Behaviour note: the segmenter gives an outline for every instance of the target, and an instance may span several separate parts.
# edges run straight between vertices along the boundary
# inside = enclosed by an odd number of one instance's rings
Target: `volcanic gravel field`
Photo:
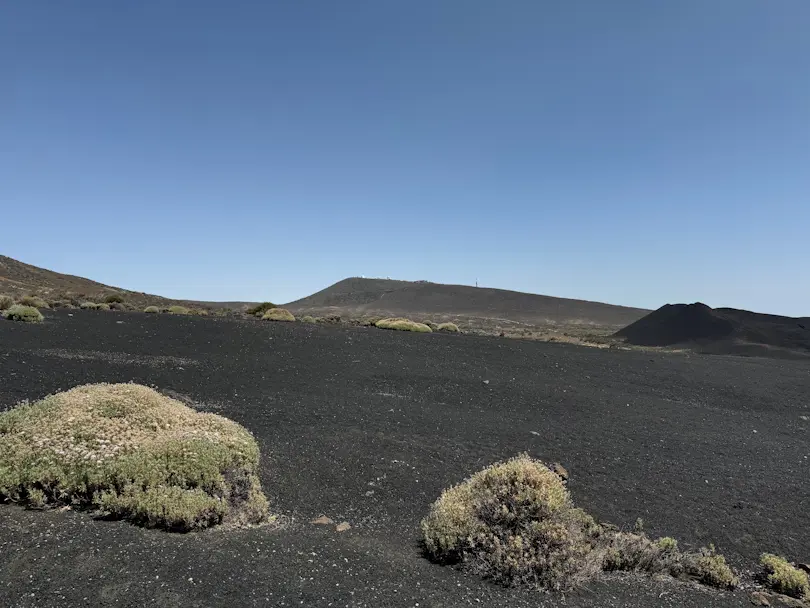
[[[262,484],[282,525],[181,535],[146,529],[69,510],[31,511],[11,505],[0,505],[0,606],[366,606],[370,607],[535,606],[750,606],[746,591],[722,592],[692,584],[629,575],[605,577],[565,596],[501,587],[420,557],[418,523],[442,490],[491,463],[525,451],[544,460],[561,462],[571,473],[569,487],[576,503],[601,519],[629,528],[641,517],[650,536],[672,535],[687,549],[711,542],[744,577],[763,550],[810,562],[810,366],[799,361],[598,349],[520,340],[244,320],[84,311],[47,313],[41,326],[0,321],[0,409],[83,383],[135,381],[194,402],[198,408],[228,416],[254,432],[262,450]],[[343,532],[309,522],[322,514],[353,527]]]

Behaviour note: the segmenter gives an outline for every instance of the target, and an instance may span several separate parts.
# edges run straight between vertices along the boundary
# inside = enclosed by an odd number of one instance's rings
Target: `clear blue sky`
[[[365,0],[191,1],[27,0],[0,3],[0,252],[22,261],[124,287],[180,298],[290,301],[347,276],[362,275],[482,285],[646,307],[691,300],[790,315],[810,315],[810,0],[580,0],[573,2],[530,0]]]

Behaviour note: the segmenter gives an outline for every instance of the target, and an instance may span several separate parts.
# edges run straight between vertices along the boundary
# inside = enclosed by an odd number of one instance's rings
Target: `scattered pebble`
[[[316,525],[331,525],[335,522],[330,518],[324,515],[312,520],[310,523]]]
[[[344,521],[336,526],[335,530],[338,532],[342,532],[347,531],[351,529],[351,525],[347,522]]]

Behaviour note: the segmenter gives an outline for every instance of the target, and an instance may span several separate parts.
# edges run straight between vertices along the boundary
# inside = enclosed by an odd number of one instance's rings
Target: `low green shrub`
[[[144,310],[145,313],[155,314],[160,312],[160,309],[156,306],[147,306]]]
[[[115,304],[113,303],[122,304],[125,300],[121,294],[111,294],[105,297],[104,302],[108,304]]]
[[[18,303],[24,306],[28,306],[36,308],[50,308],[47,302],[41,298],[33,295],[25,296],[19,299]]]
[[[14,299],[10,296],[4,295],[0,295],[0,310],[6,310],[10,308],[14,303]]]
[[[98,304],[94,302],[87,301],[85,301],[80,304],[80,309],[85,310],[96,310],[99,308],[99,304]]]
[[[301,318],[301,322],[313,324],[317,323],[317,320],[313,317],[309,315],[305,315],[305,316]]]
[[[267,502],[257,477],[259,456],[257,442],[245,428],[219,415],[198,412],[147,387],[134,384],[101,384],[82,386],[49,396],[33,404],[23,404],[0,414],[0,499],[35,507],[69,505],[84,507],[141,525],[177,531],[200,529],[221,523],[248,524],[267,520]]]
[[[27,306],[19,304],[14,304],[2,313],[3,317],[9,320],[33,323],[38,323],[43,321],[44,317],[37,308],[31,306]]]
[[[445,322],[447,323],[442,323],[438,325],[436,329],[441,332],[446,332],[459,333],[459,327],[455,324],[451,322]]]
[[[706,585],[720,588],[733,589],[738,585],[739,581],[723,556],[716,553],[713,547],[702,550],[696,554],[684,554],[685,573]]]
[[[771,589],[779,593],[799,599],[805,599],[810,600],[810,578],[807,573],[795,567],[782,557],[773,554],[765,553],[760,556],[760,563],[763,567],[766,585]]]
[[[277,307],[276,305],[270,302],[263,302],[247,309],[245,314],[252,315],[263,315],[266,311]]]
[[[97,306],[97,310],[109,311],[111,308],[109,304],[105,303],[98,303]]]
[[[387,318],[376,322],[376,327],[384,329],[429,333],[433,330],[428,326],[422,323],[415,322],[405,318]]]
[[[180,315],[187,315],[191,313],[190,309],[184,306],[178,305],[175,305],[168,307],[167,312],[171,314]]]
[[[556,590],[569,588],[599,570],[600,560],[589,560],[599,528],[585,513],[573,507],[568,491],[560,478],[543,464],[524,455],[486,468],[462,483],[443,492],[421,524],[425,549],[429,556],[442,563],[458,563],[470,570],[506,584],[521,583]]]
[[[123,311],[127,310],[127,306],[123,303],[118,302],[114,302],[110,304],[109,305],[110,309],[112,310],[119,311]]]
[[[295,317],[288,310],[281,308],[271,308],[264,313],[262,317],[263,320],[277,321],[281,321],[290,322],[295,321]]]
[[[597,523],[589,514],[573,505],[558,465],[550,467],[524,454],[508,461],[494,464],[441,494],[421,523],[422,537],[426,554],[439,563],[456,563],[468,570],[506,584],[518,583],[555,590],[566,589],[590,579],[603,570],[660,573],[686,577],[720,588],[732,588],[739,582],[722,557],[709,548],[693,553],[679,553],[676,540],[667,537],[652,542],[639,527],[636,532],[621,532],[614,526]]]

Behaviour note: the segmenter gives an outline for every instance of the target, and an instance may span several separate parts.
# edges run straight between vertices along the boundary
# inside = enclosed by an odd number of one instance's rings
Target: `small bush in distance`
[[[263,302],[247,309],[245,314],[252,315],[263,315],[266,311],[277,307],[276,305],[270,302]]]
[[[127,310],[126,304],[117,302],[112,302],[114,303],[109,304],[110,309],[112,310],[119,311],[123,311]]]
[[[439,327],[439,324],[429,320],[425,320],[421,322],[423,323],[421,324],[427,325],[433,331],[437,331]]]
[[[105,303],[110,304],[116,303],[121,304],[125,301],[121,294],[111,294],[106,296],[104,300]]]
[[[339,324],[343,318],[339,315],[335,314],[330,314],[324,317],[317,317],[316,320],[318,323],[327,324]]]
[[[160,312],[160,309],[156,306],[147,306],[144,310],[145,313],[155,314]]]
[[[207,316],[209,315],[209,311],[207,309],[199,308],[191,308],[188,313],[194,316]]]
[[[88,301],[85,301],[80,304],[80,308],[83,310],[97,310],[99,306],[97,303],[92,302]]]
[[[37,308],[30,306],[15,304],[3,312],[3,317],[9,320],[33,323],[37,323],[42,322],[44,318]]]
[[[98,303],[97,306],[97,310],[100,310],[107,311],[111,310],[111,306],[109,304],[105,303]]]
[[[174,305],[167,308],[167,312],[171,314],[182,315],[186,315],[190,314],[190,309],[186,307],[179,305]]]
[[[447,332],[458,333],[459,329],[457,325],[451,322],[445,322],[447,323],[442,323],[438,325],[436,329],[442,332]]]
[[[405,318],[387,318],[379,321],[375,324],[377,328],[427,333],[431,333],[432,331],[430,327],[422,323],[415,322]]]
[[[18,303],[24,306],[28,306],[38,308],[49,308],[48,303],[41,298],[36,296],[30,295],[29,296],[25,296],[19,299]]]
[[[309,315],[305,315],[305,316],[301,318],[301,322],[313,324],[317,323],[317,320],[313,317]]]
[[[243,524],[258,523],[267,518],[267,502],[257,477],[259,452],[255,439],[246,429],[225,417],[196,411],[149,388],[134,384],[102,384],[81,386],[0,413],[0,499],[37,507],[71,505],[87,508],[137,524],[175,531],[188,531],[225,523]]]
[[[15,303],[12,297],[5,295],[0,295],[0,310],[5,310],[11,307]]]
[[[765,553],[760,556],[760,562],[764,569],[766,583],[769,588],[779,593],[799,599],[805,599],[810,600],[810,578],[807,573],[795,567],[782,557],[773,554]]]
[[[295,317],[288,310],[281,308],[273,308],[266,310],[262,317],[263,320],[277,321],[281,321],[290,322],[295,321]]]

